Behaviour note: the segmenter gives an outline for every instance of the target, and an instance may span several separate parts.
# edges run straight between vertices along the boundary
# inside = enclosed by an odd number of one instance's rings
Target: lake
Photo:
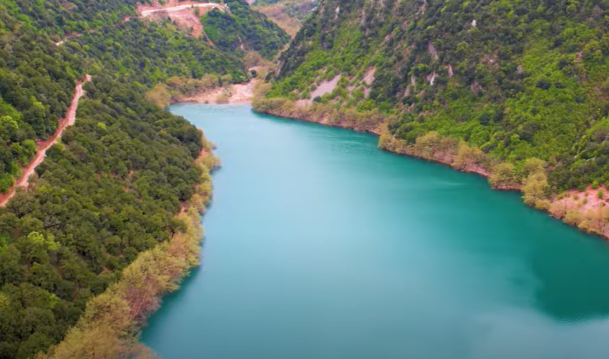
[[[424,359],[512,359],[608,358],[609,352],[609,245],[602,239],[590,236],[525,206],[518,194],[492,191],[484,178],[452,170],[448,167],[377,150],[377,136],[255,114],[246,106],[221,106],[182,104],[170,108],[202,129],[217,148],[223,167],[214,174],[214,202],[203,220],[205,231],[202,266],[183,282],[181,289],[167,297],[142,334],[142,341],[165,359],[378,359],[401,358]]]

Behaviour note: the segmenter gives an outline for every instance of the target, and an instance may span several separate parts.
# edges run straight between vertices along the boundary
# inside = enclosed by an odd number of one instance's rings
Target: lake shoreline
[[[161,242],[149,250],[139,253],[136,259],[124,269],[120,280],[110,286],[103,292],[88,301],[85,313],[64,339],[54,346],[46,353],[39,355],[39,359],[58,359],[77,355],[82,358],[90,357],[92,353],[114,350],[122,356],[138,357],[150,355],[150,349],[139,342],[138,338],[145,326],[147,319],[159,309],[165,296],[179,289],[182,281],[189,276],[192,270],[200,266],[201,246],[204,237],[201,219],[211,201],[212,193],[211,172],[219,167],[219,159],[214,156],[211,143],[205,142],[198,156],[193,162],[193,166],[201,170],[201,181],[195,186],[193,195],[188,201],[181,203],[179,211],[174,215],[174,221],[182,223],[168,241]],[[108,347],[104,339],[114,344]]]
[[[428,162],[443,165],[460,172],[476,174],[488,180],[492,174],[481,168],[456,168],[451,160],[440,158],[427,158],[386,146],[381,145],[381,138],[383,134],[383,124],[377,126],[373,128],[360,128],[353,126],[346,122],[332,123],[326,120],[318,120],[310,118],[304,118],[285,115],[279,111],[269,110],[263,111],[252,106],[252,111],[260,114],[269,115],[285,119],[312,123],[337,128],[341,128],[363,133],[369,133],[378,136],[379,140],[379,149],[391,153],[403,156],[414,158]],[[567,221],[566,214],[562,216],[557,215],[549,209],[534,208],[545,213],[549,216],[577,229],[586,234],[592,235],[609,242],[609,228],[606,228],[602,233],[595,231],[583,226],[574,224]],[[522,193],[522,185],[495,186],[489,185],[494,190],[516,192]],[[551,204],[560,204],[563,200],[558,195],[554,195],[551,200]],[[590,187],[583,191],[572,190],[569,192],[575,196],[583,193],[590,192]],[[577,211],[583,215],[586,214],[582,211]]]
[[[254,89],[259,80],[253,79],[245,83],[239,84],[233,84],[226,86],[222,86],[209,90],[202,91],[191,95],[173,98],[169,101],[170,105],[186,103],[208,105],[220,104],[235,105],[241,105],[250,104],[254,96]]]
[[[447,357],[457,352],[459,359],[474,359],[479,356],[458,348],[472,348],[485,357],[501,356],[507,346],[517,347],[510,354],[516,357],[526,356],[538,348],[535,357],[551,359],[554,353],[587,347],[589,352],[600,350],[585,339],[604,333],[595,319],[604,320],[608,293],[596,284],[609,273],[608,243],[589,237],[523,205],[517,194],[491,191],[480,177],[463,175],[439,166],[378,150],[378,139],[360,131],[344,131],[257,114],[246,105],[174,105],[171,112],[190,120],[216,142],[226,167],[215,177],[214,206],[205,219],[206,235],[203,270],[184,283],[180,291],[165,298],[161,307],[142,334],[141,341],[167,359],[184,359],[258,356],[272,358],[293,357],[323,357],[328,351],[346,356],[391,358],[403,356]],[[500,334],[491,340],[479,328],[481,318],[495,318],[489,325]],[[529,347],[529,338],[545,338],[558,343],[561,347]],[[574,341],[563,341],[565,330],[569,330]],[[238,346],[232,345],[236,338],[244,338]],[[401,348],[406,339],[413,343]]]
[[[356,128],[344,123],[333,124],[326,121],[322,121],[306,118],[298,118],[287,116],[277,112],[269,111],[260,111],[252,107],[252,111],[262,114],[278,117],[283,119],[300,121],[310,123],[336,128],[351,130],[356,132],[365,133],[376,135],[380,139],[383,130],[378,127],[370,129],[371,128]],[[401,152],[384,147],[378,146],[381,150],[398,155],[414,158],[425,161],[425,162],[434,163],[449,167],[459,172],[475,174],[487,179],[490,177],[490,174],[481,169],[471,168],[473,169],[460,169],[453,166],[451,162],[438,159],[432,159]],[[507,187],[503,188],[494,188],[495,190],[504,191],[514,191],[519,192],[522,190],[518,187]]]

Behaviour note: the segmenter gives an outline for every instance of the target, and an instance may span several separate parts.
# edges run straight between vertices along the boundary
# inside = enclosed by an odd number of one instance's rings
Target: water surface
[[[143,341],[166,359],[383,359],[388,358],[437,359],[514,359],[609,358],[609,247],[604,240],[589,236],[524,206],[516,194],[491,191],[483,178],[458,172],[446,167],[379,151],[372,135],[253,114],[247,106],[209,106],[189,104],[173,106],[172,111],[199,126],[216,145],[224,167],[214,174],[214,203],[204,220],[206,234],[202,267],[184,282],[181,290],[168,297],[143,334]]]

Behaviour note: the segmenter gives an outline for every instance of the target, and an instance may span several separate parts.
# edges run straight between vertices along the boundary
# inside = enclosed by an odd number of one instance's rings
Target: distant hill
[[[219,48],[226,51],[237,52],[257,51],[263,56],[268,59],[272,59],[289,41],[289,37],[278,25],[271,21],[264,15],[254,10],[243,0],[223,0],[230,10],[228,13],[217,10],[213,10],[204,15],[201,21],[205,31],[213,43]]]
[[[300,28],[304,19],[311,13],[319,0],[256,0],[251,2],[255,9],[263,13],[282,27],[286,32],[292,36],[294,36]]]

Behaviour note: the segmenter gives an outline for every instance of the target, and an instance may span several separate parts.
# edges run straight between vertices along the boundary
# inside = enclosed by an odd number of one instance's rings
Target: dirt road
[[[34,174],[35,168],[42,163],[46,155],[47,150],[60,138],[66,128],[75,124],[78,102],[84,94],[83,88],[82,87],[84,83],[91,81],[90,75],[86,75],[84,81],[78,81],[75,88],[75,92],[70,106],[64,118],[59,120],[59,125],[55,133],[44,141],[39,141],[37,144],[37,153],[27,166],[21,169],[22,175],[9,190],[6,194],[0,194],[0,207],[4,207],[15,194],[18,187],[27,188],[30,176]]]

